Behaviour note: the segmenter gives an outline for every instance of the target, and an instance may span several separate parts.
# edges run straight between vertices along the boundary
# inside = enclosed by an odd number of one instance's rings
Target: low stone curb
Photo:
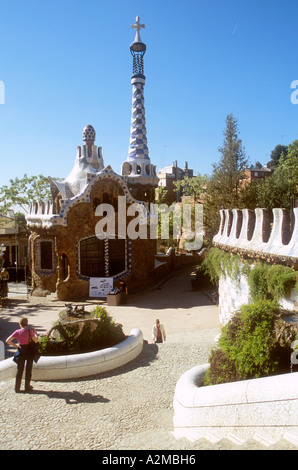
[[[81,378],[115,369],[133,360],[142,352],[143,346],[143,336],[142,331],[136,328],[130,331],[130,336],[120,343],[112,347],[97,351],[87,353],[62,356],[43,356],[39,359],[38,363],[33,365],[32,376],[32,380],[37,381],[42,381]],[[0,362],[0,381],[16,377],[17,365],[13,362],[13,357]]]

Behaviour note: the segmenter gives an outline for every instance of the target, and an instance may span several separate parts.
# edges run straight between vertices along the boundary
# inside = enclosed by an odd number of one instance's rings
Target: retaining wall
[[[245,209],[240,210],[236,209],[231,210],[225,209],[220,210],[220,225],[218,233],[213,238],[214,245],[223,250],[238,254],[247,258],[261,260],[271,263],[287,264],[295,269],[298,269],[298,208],[294,208],[292,213],[284,208],[276,208],[271,211],[261,208],[253,210]],[[241,305],[250,302],[249,288],[246,276],[241,274],[235,281],[228,276],[221,276],[219,283],[219,316],[220,322],[223,326]],[[298,302],[297,294],[293,288],[286,298],[280,299],[280,303],[282,307],[293,311],[297,310]]]
[[[221,276],[219,280],[218,289],[219,297],[218,295],[219,318],[221,325],[225,325],[230,320],[233,315],[241,306],[241,305],[250,303],[250,291],[247,278],[244,274],[240,274],[237,279],[233,279],[226,274]],[[295,312],[298,306],[298,296],[295,289],[291,289],[290,293],[285,297],[278,300],[282,308]],[[253,269],[252,265],[251,269]]]
[[[80,378],[85,377],[115,369],[133,360],[142,352],[143,346],[143,335],[141,330],[137,329],[133,329],[127,339],[115,346],[101,350],[88,353],[62,356],[42,356],[36,365],[34,362],[32,373],[32,380],[46,381],[53,380]],[[0,362],[0,381],[16,377],[17,367],[12,358],[8,358]]]
[[[298,433],[298,372],[244,381],[202,387],[204,377],[209,365],[205,364],[191,369],[181,376],[176,385],[174,400],[174,428],[176,437],[187,437],[194,440],[208,436],[208,432],[218,439],[227,437],[231,434],[245,440],[255,438],[256,433],[266,433],[274,440],[281,440],[286,433]]]

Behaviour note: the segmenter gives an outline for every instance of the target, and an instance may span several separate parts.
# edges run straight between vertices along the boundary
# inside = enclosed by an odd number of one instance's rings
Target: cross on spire
[[[136,18],[136,24],[131,25],[131,28],[135,28],[137,30],[136,33],[135,42],[141,42],[140,33],[140,29],[145,28],[145,26],[144,24],[140,24],[140,18],[138,15]]]

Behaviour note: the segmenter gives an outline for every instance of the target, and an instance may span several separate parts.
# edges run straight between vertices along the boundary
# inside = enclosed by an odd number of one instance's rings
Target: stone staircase
[[[186,448],[190,450],[200,449],[229,450],[235,449],[242,450],[261,450],[265,449],[270,450],[298,450],[298,433],[292,432],[285,432],[281,439],[274,438],[270,433],[265,430],[262,430],[255,433],[251,439],[244,439],[235,432],[222,433],[220,438],[218,434],[207,431],[199,438],[192,433],[191,430],[181,432],[177,429],[171,433],[175,438],[179,447],[186,444]]]

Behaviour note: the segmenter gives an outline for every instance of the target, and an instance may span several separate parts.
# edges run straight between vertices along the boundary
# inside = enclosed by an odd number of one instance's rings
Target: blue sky
[[[132,60],[129,48],[136,32],[130,28],[138,14],[146,27],[140,34],[147,47],[145,58],[145,100],[149,156],[158,169],[177,160],[181,167],[186,160],[195,172],[211,174],[213,164],[220,159],[218,148],[222,144],[226,115],[232,112],[238,120],[240,134],[249,159],[252,164],[259,160],[264,165],[270,158],[270,153],[277,144],[287,144],[298,138],[298,106],[291,103],[291,82],[298,79],[297,57],[298,53],[297,0],[58,0],[1,0],[0,41],[0,79],[5,85],[5,103],[0,105],[0,155],[1,161],[0,186],[17,176],[42,174],[57,177],[66,177],[72,169],[78,145],[82,145],[82,130],[86,124],[93,124],[97,134],[96,144],[103,147],[104,163],[119,173],[128,153],[131,110],[131,88]]]

